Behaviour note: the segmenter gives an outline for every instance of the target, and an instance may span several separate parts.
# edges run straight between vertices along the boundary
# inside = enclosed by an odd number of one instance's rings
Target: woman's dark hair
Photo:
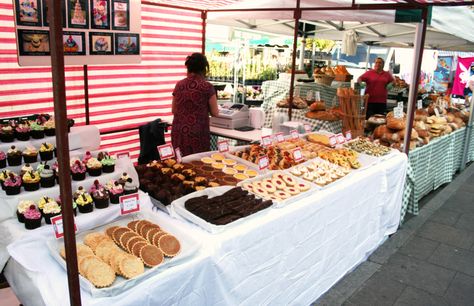
[[[206,75],[209,70],[209,64],[207,60],[206,56],[200,53],[193,53],[193,54],[187,57],[185,63],[186,68],[187,66],[187,72],[189,73],[193,73],[200,74],[204,76]]]

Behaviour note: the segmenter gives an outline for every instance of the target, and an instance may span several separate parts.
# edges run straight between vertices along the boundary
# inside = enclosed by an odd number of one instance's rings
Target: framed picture
[[[48,7],[48,0],[43,0],[43,5],[42,10],[43,16],[42,18],[44,27],[48,27],[49,26]],[[66,27],[66,15],[65,4],[65,0],[59,0],[61,1],[62,19],[62,24],[63,28]]]
[[[78,32],[64,31],[63,34],[63,41],[64,55],[85,55],[85,32]]]
[[[129,31],[130,27],[130,7],[129,0],[112,0],[112,29],[114,30],[118,30]]]
[[[115,33],[115,54],[118,55],[139,55],[140,53],[140,39],[139,34],[123,33]]]
[[[113,43],[114,43],[113,38],[113,33],[94,32],[90,32],[89,35],[89,46],[90,50],[89,54],[92,55],[113,55],[114,46]]]
[[[37,26],[41,27],[41,16],[42,18],[41,9],[41,0],[15,0],[16,16],[17,25],[30,26]]]
[[[88,0],[68,0],[68,28],[77,28],[88,29],[89,25]]]
[[[110,0],[90,0],[91,14],[91,29],[110,29]]]
[[[32,30],[18,29],[18,33],[17,38],[18,38],[19,54],[23,56],[37,56],[50,55],[50,48],[49,31],[39,30]]]

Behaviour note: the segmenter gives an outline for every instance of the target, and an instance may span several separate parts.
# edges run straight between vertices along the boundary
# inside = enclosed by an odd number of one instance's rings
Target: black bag
[[[165,132],[167,132],[169,124],[165,122],[161,121],[161,119],[157,119],[153,121],[139,127],[140,148],[140,152],[138,160],[138,164],[145,164],[151,161],[156,160],[161,160],[157,149],[157,146],[165,144]]]

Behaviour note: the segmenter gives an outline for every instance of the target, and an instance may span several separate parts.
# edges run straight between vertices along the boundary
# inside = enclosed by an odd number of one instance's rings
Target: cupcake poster
[[[89,35],[89,39],[90,55],[112,55],[113,53],[113,43],[114,45],[113,37],[113,33],[90,32]]]
[[[48,4],[48,0],[43,0],[43,6],[42,10],[43,16],[42,18],[44,27],[48,27],[49,25],[49,16],[48,18],[49,11]],[[62,21],[62,26],[65,27],[66,25],[66,15],[65,4],[65,0],[61,0]]]
[[[17,25],[30,26],[41,26],[41,5],[40,0],[15,0],[16,15]]]
[[[139,34],[117,33],[115,35],[115,54],[118,55],[139,55],[140,53],[140,48],[139,50],[140,43],[139,38]]]
[[[112,28],[114,30],[120,30],[129,31],[130,27],[130,7],[129,0],[112,0],[112,11],[113,9],[112,18],[113,19]]]
[[[18,29],[18,41],[19,51],[20,55],[31,56],[37,56],[50,55],[50,49],[49,32],[40,30],[26,30]]]
[[[63,41],[64,55],[85,55],[85,33],[83,32],[74,32],[64,31],[63,34]]]
[[[68,0],[68,28],[80,28],[87,29],[89,28],[88,17],[89,16],[88,11],[88,0]]]
[[[96,29],[110,29],[110,0],[91,0],[91,28]]]

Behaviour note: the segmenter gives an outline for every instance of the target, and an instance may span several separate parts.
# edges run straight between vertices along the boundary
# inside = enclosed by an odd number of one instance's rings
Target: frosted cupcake
[[[13,142],[14,140],[14,131],[13,127],[9,125],[4,125],[6,126],[1,127],[0,132],[0,138],[2,142]]]
[[[17,139],[21,141],[25,141],[29,140],[30,136],[30,130],[31,130],[29,125],[24,123],[25,124],[19,124],[15,129],[15,134]]]
[[[100,188],[98,189],[97,189],[92,193],[92,197],[94,201],[95,205],[95,208],[100,209],[107,208],[109,205],[109,195],[105,189],[104,188]]]
[[[24,213],[25,221],[25,228],[30,230],[35,229],[41,226],[41,221],[42,217],[41,213],[37,210],[35,205],[31,205]]]
[[[88,213],[92,212],[94,207],[93,204],[93,200],[91,196],[86,192],[87,193],[83,193],[80,197],[78,197],[75,201],[79,210],[79,212],[84,213]]]
[[[30,130],[31,137],[35,139],[39,139],[44,138],[44,128],[42,125],[35,121],[31,121],[33,122],[30,122],[30,126],[31,132]]]
[[[55,136],[55,122],[53,118],[50,118],[50,119],[45,122],[44,122],[43,126],[44,128],[44,132],[46,136]]]
[[[6,166],[6,158],[7,158],[5,153],[2,151],[0,151],[0,168],[5,168]]]
[[[79,198],[79,197],[83,195],[82,194],[86,193],[86,191],[83,186],[78,186],[77,190],[73,193],[73,200],[75,200]]]
[[[56,201],[53,200],[44,204],[43,209],[43,214],[45,221],[47,224],[51,224],[51,218],[53,217],[61,214],[61,209],[59,205]]]
[[[102,173],[102,163],[95,158],[91,157],[93,158],[88,159],[86,166],[88,174],[91,176],[100,176]]]
[[[16,175],[12,172],[11,171],[8,175],[8,177],[4,182],[4,188],[7,195],[15,195],[20,193],[20,190],[22,183],[21,177]]]
[[[125,172],[123,172],[120,178],[117,180],[119,184],[122,184],[120,185],[124,186],[129,177],[129,175]]]
[[[40,185],[40,179],[41,179],[38,172],[34,171],[27,171],[22,177],[23,185],[25,190],[28,191],[35,191],[39,189]]]
[[[22,161],[22,152],[15,147],[16,146],[11,146],[9,150],[8,148],[7,154],[7,158],[8,164],[10,166],[17,166],[21,165]]]
[[[92,158],[93,157],[91,153],[89,152],[91,151],[86,151],[86,152],[82,160],[83,163],[86,164],[87,164],[88,160]]]
[[[106,185],[106,189],[108,190],[110,197],[110,202],[113,204],[117,204],[119,203],[119,199],[124,193],[123,186],[116,181],[111,181]]]
[[[107,152],[104,152],[102,156],[101,157],[99,152],[98,160],[101,162],[102,166],[102,169],[104,173],[110,173],[114,172],[115,168],[115,159],[110,156]]]
[[[38,152],[34,147],[28,147],[22,152],[23,158],[25,163],[33,163],[37,162]]]
[[[22,176],[26,173],[32,171],[34,171],[33,167],[28,163],[27,163],[23,165],[20,171],[20,176]]]
[[[85,179],[86,175],[86,168],[82,162],[78,159],[72,159],[70,163],[71,163],[70,169],[71,167],[72,180],[76,181],[80,181]]]
[[[40,156],[42,161],[46,161],[54,159],[53,158],[54,145],[50,143],[42,143],[42,144],[39,150],[40,152]]]
[[[54,201],[54,199],[46,196],[42,196],[38,202],[38,208],[41,213],[43,213],[44,206],[48,203]]]
[[[7,169],[6,170],[2,170],[0,173],[0,183],[3,190],[4,190],[4,184],[5,180],[9,177],[9,174],[11,171]]]
[[[45,188],[49,188],[55,186],[55,172],[51,169],[49,165],[45,165],[43,169],[39,175],[40,175],[40,183],[41,187]]]
[[[16,212],[18,220],[20,223],[24,223],[25,221],[24,214],[28,208],[32,205],[36,205],[35,204],[33,201],[27,200],[24,200],[20,201],[17,207],[17,211]]]
[[[138,185],[134,183],[132,178],[128,178],[124,186],[124,195],[131,194],[138,192]]]
[[[91,194],[97,190],[104,188],[104,186],[97,180],[95,180],[91,186],[89,190],[89,194],[90,192]]]

